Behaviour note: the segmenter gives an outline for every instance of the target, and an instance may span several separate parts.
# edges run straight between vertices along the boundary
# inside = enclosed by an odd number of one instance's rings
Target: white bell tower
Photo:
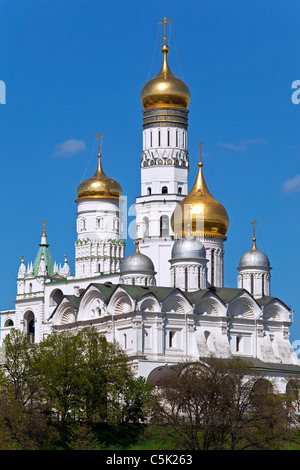
[[[141,93],[141,99],[143,106],[143,150],[141,158],[141,196],[136,198],[136,221],[139,228],[138,238],[141,251],[153,261],[158,285],[165,286],[170,286],[169,260],[174,242],[174,235],[170,224],[172,215],[177,204],[188,193],[188,170],[189,166],[188,143],[188,108],[190,93],[188,87],[183,81],[174,76],[169,67],[167,59],[169,48],[166,43],[166,23],[171,21],[164,17],[164,45],[162,46],[163,62],[160,72],[145,84]]]

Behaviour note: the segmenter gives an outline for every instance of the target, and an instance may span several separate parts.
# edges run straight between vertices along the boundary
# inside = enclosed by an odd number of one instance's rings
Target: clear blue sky
[[[169,63],[173,72],[187,82],[191,92],[189,122],[190,184],[194,182],[197,170],[199,140],[205,141],[203,152],[206,180],[211,191],[226,207],[230,220],[225,249],[225,284],[229,287],[236,287],[237,269],[240,256],[251,247],[251,220],[257,219],[257,246],[268,254],[272,267],[271,294],[281,299],[295,310],[295,320],[291,330],[291,341],[300,340],[299,249],[300,232],[299,213],[300,191],[300,105],[291,103],[292,82],[300,79],[300,0],[206,0],[172,1],[34,0],[0,0],[0,79],[6,83],[6,105],[0,105],[1,208],[0,257],[1,309],[12,308],[16,292],[16,277],[22,254],[26,264],[34,259],[38,248],[44,217],[51,252],[55,261],[62,262],[66,253],[74,273],[74,242],[76,238],[76,189],[82,178],[93,175],[96,164],[96,146],[91,157],[96,135],[100,129],[103,134],[103,165],[106,173],[121,183],[130,207],[140,193],[140,158],[142,150],[142,111],[139,92],[148,78],[156,74],[161,64],[162,34],[155,50],[159,22],[165,15],[173,20],[170,41]],[[134,243],[128,238],[126,255],[133,251]],[[73,147],[67,144],[70,139],[75,141]],[[134,220],[132,211],[128,222]]]

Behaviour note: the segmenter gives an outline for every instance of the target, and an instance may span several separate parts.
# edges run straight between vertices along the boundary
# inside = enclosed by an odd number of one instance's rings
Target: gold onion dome
[[[120,198],[122,194],[122,188],[120,184],[115,180],[107,176],[103,170],[101,163],[101,158],[100,145],[99,143],[98,163],[97,170],[95,174],[90,178],[85,180],[80,183],[77,189],[77,195],[79,199],[84,198],[114,198],[112,199]]]
[[[198,164],[199,168],[196,180],[191,190],[188,194],[177,206],[172,216],[172,228],[174,233],[181,237],[187,236],[190,230],[193,236],[202,235],[217,236],[225,238],[228,229],[229,223],[228,215],[223,205],[212,196],[207,187],[203,174],[203,164],[200,160]]]
[[[187,108],[190,101],[190,90],[184,81],[176,77],[171,71],[168,64],[167,55],[169,51],[169,47],[166,43],[166,32],[164,38],[164,44],[161,49],[163,54],[163,64],[158,74],[144,85],[141,92],[141,101],[144,109],[151,108],[170,107],[180,107]]]

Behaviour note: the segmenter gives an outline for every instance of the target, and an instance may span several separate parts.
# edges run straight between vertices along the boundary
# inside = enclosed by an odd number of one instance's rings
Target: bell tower
[[[139,227],[138,235],[141,251],[153,261],[157,275],[157,281],[158,285],[170,286],[169,262],[174,241],[174,236],[170,223],[172,215],[176,206],[188,192],[188,170],[189,166],[188,143],[188,106],[190,99],[190,91],[184,81],[178,78],[171,72],[167,58],[169,48],[167,44],[166,31],[167,23],[173,21],[166,18],[160,24],[164,24],[164,43],[161,50],[163,55],[163,62],[159,73],[145,84],[141,92],[141,100],[143,107],[143,150],[141,158],[141,196],[136,198],[136,220]]]

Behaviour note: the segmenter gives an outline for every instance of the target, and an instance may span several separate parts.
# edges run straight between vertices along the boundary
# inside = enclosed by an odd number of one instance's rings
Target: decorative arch
[[[246,319],[253,319],[257,317],[261,312],[261,310],[253,298],[249,295],[242,294],[236,298],[229,304],[228,311],[228,315],[232,317],[242,317]]]
[[[99,317],[106,311],[104,303],[99,290],[94,285],[90,285],[82,296],[79,307],[78,312],[78,320],[81,321]]]
[[[170,293],[164,300],[162,304],[162,310],[163,312],[174,313],[187,313],[192,310],[192,306],[191,305],[185,297],[178,293]]]
[[[290,313],[287,307],[282,304],[281,302],[276,299],[274,299],[266,306],[265,307],[263,313],[263,317],[265,320],[276,321],[289,321],[289,317]]]
[[[117,315],[119,314],[132,312],[134,309],[133,301],[132,300],[124,290],[120,289],[113,294],[113,295],[108,305],[108,309],[113,315]]]
[[[161,311],[160,305],[155,296],[148,296],[146,297],[145,297],[138,302],[138,307],[140,311],[159,312]]]
[[[203,297],[196,305],[194,311],[195,314],[203,315],[220,316],[225,316],[226,314],[226,306],[217,298],[213,296],[205,297]]]
[[[64,298],[55,311],[53,317],[53,324],[57,326],[60,325],[64,325],[74,323],[76,320],[76,315],[74,307],[69,301],[67,298]]]

